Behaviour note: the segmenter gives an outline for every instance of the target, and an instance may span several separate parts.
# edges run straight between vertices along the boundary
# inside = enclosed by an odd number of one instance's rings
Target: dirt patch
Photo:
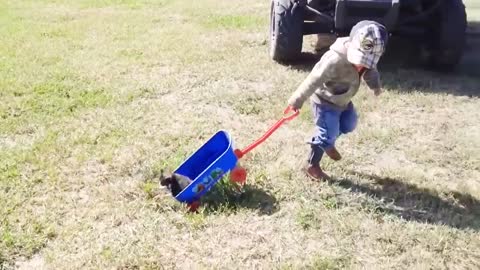
[[[38,270],[44,270],[48,269],[46,266],[45,258],[41,255],[37,254],[28,260],[24,261],[17,261],[15,265],[17,270],[29,270],[33,269]]]

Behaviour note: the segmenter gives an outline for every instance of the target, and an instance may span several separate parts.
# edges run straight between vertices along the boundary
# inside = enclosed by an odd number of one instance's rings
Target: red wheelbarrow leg
[[[245,184],[247,175],[246,169],[238,165],[231,171],[230,175],[230,179],[231,181],[242,185]]]
[[[198,201],[194,201],[186,206],[188,206],[189,213],[190,212],[197,212],[197,211],[200,206],[200,201],[196,200]]]

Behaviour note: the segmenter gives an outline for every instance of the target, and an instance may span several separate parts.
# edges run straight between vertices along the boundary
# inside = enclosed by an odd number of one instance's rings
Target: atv
[[[379,22],[387,28],[389,35],[414,41],[418,44],[423,54],[425,63],[432,67],[443,70],[451,70],[458,64],[461,59],[466,42],[467,17],[465,7],[462,0],[272,0],[270,16],[270,57],[277,62],[289,62],[298,59],[302,51],[303,35],[328,34],[338,37],[348,36],[351,29],[358,22],[364,20],[371,20]]]

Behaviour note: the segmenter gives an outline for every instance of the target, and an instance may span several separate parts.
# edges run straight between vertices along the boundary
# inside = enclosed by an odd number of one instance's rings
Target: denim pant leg
[[[358,120],[358,116],[352,102],[350,102],[345,110],[341,113],[340,118],[340,134],[346,134],[351,132],[356,128]]]
[[[316,124],[314,136],[313,134],[310,144],[311,146],[311,151],[308,160],[309,164],[314,165],[319,165],[325,149],[327,149],[334,146],[336,138],[338,137],[340,128],[340,119],[341,111],[338,110],[330,106],[323,104],[318,104],[312,103],[313,108],[312,108],[314,116],[315,126]]]

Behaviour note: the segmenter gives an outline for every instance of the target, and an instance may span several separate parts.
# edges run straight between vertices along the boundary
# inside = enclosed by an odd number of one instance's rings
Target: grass
[[[386,93],[375,99],[364,86],[353,100],[361,117],[357,131],[338,140],[338,146],[345,159],[336,163],[326,158],[321,165],[336,179],[328,183],[312,183],[299,171],[308,149],[304,143],[312,129],[310,108],[305,106],[300,117],[283,127],[241,162],[249,170],[247,186],[240,192],[226,182],[219,184],[204,200],[204,208],[191,215],[158,184],[160,170],[171,171],[220,128],[229,130],[239,148],[248,145],[278,119],[290,94],[305,77],[317,58],[307,59],[298,65],[282,66],[268,59],[268,1],[129,1],[125,0],[83,1],[44,0],[7,1],[0,2],[0,184],[0,269],[151,269],[190,268],[226,269],[249,268],[272,269],[477,269],[480,265],[480,212],[479,157],[480,143],[478,77],[467,71],[478,70],[478,48],[472,46],[456,74],[443,75],[402,65],[403,56],[386,56],[381,71]],[[467,0],[469,20],[480,20],[478,4]],[[306,36],[304,50],[311,51],[310,38]]]

